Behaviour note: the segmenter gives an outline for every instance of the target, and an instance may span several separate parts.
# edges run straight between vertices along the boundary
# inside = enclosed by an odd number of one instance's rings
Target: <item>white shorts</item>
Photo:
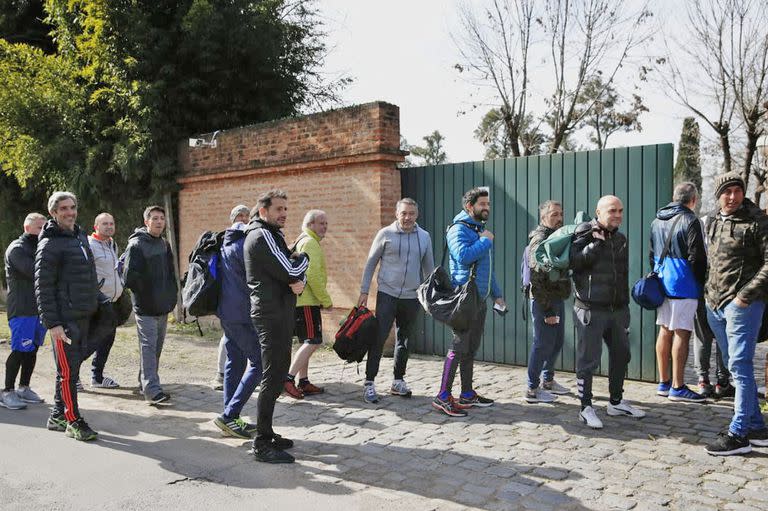
[[[698,306],[698,299],[674,299],[666,298],[663,303],[657,310],[657,314],[656,325],[664,326],[669,330],[681,330],[694,331],[694,326],[695,318]]]

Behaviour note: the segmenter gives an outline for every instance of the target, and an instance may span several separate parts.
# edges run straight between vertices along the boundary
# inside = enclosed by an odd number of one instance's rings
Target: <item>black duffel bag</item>
[[[447,240],[447,234],[451,227],[457,223],[461,223],[473,229],[476,227],[464,222],[457,222],[448,226],[446,230],[446,240],[441,263],[417,289],[417,297],[425,311],[439,321],[458,331],[467,330],[476,316],[479,309],[481,300],[476,283],[476,263],[472,266],[469,279],[466,283],[460,286],[454,287],[449,274],[444,268],[448,251]]]
[[[449,326],[455,330],[462,331],[467,330],[476,316],[480,305],[480,298],[475,279],[474,267],[468,281],[463,285],[454,287],[451,282],[451,278],[442,266],[437,267],[427,279],[417,289],[418,298],[425,311],[437,320]]]

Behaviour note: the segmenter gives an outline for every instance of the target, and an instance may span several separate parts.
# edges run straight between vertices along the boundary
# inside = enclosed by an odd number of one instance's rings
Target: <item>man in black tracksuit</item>
[[[275,403],[281,392],[291,362],[291,345],[295,321],[296,296],[303,291],[309,260],[305,253],[291,253],[286,244],[281,229],[285,225],[287,208],[287,197],[283,191],[273,190],[259,198],[256,207],[258,214],[247,227],[244,248],[245,271],[251,302],[250,314],[260,342],[263,373],[260,391],[257,402],[257,430],[253,445],[254,454],[257,460],[270,463],[291,463],[295,459],[283,450],[293,446],[293,442],[273,432],[272,423]]]
[[[601,429],[603,425],[592,405],[592,375],[600,363],[603,340],[607,346],[609,353],[609,387],[610,401],[607,407],[607,415],[623,415],[640,418],[646,414],[623,400],[623,383],[630,356],[628,333],[630,319],[629,306],[627,238],[619,230],[623,217],[623,205],[617,197],[608,195],[599,199],[596,211],[597,219],[579,225],[574,232],[570,255],[570,262],[575,290],[574,319],[578,338],[576,371],[578,392],[581,402],[580,420],[593,429]]]
[[[66,431],[67,436],[84,441],[95,440],[97,435],[80,416],[77,401],[77,381],[81,363],[88,349],[88,337],[89,321],[98,308],[99,292],[94,260],[86,235],[75,222],[77,217],[77,198],[69,192],[56,192],[49,198],[48,207],[52,219],[48,221],[41,232],[35,258],[35,294],[42,324],[49,330],[52,341],[57,373],[55,388],[54,405],[47,423],[48,430]]]

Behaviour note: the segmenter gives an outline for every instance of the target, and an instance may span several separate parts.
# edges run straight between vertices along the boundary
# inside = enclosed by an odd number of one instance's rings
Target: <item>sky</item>
[[[328,36],[327,41],[330,51],[324,71],[331,77],[346,74],[355,80],[342,94],[344,104],[349,105],[381,100],[400,106],[401,133],[410,144],[423,144],[422,137],[438,129],[445,138],[445,149],[450,162],[483,160],[483,145],[472,136],[484,113],[490,108],[493,98],[467,81],[453,66],[461,60],[454,34],[460,34],[460,7],[467,1],[453,0],[318,0],[318,5]],[[641,115],[642,133],[614,134],[609,141],[609,147],[678,142],[683,118],[689,113],[677,104],[658,85],[646,83],[641,93],[650,112]],[[635,70],[617,81],[619,87],[629,90],[635,82]],[[474,110],[472,104],[479,98],[485,105]],[[669,17],[669,11],[654,17],[658,20]],[[656,47],[644,51],[658,51]]]

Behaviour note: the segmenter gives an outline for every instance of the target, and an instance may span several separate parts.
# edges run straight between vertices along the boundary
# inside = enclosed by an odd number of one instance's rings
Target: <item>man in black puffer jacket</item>
[[[97,311],[99,294],[94,260],[86,235],[75,222],[77,217],[77,198],[69,192],[54,192],[48,200],[48,209],[52,217],[45,225],[40,235],[35,260],[35,294],[42,324],[50,331],[55,358],[57,373],[53,408],[47,423],[48,430],[66,431],[67,436],[84,441],[95,440],[97,435],[80,416],[77,400],[77,381],[81,363],[88,349],[88,333],[90,317]]]
[[[628,333],[630,318],[629,305],[627,238],[618,230],[623,220],[623,204],[617,197],[608,195],[599,199],[596,211],[597,219],[579,225],[574,232],[570,255],[575,289],[574,318],[578,338],[576,371],[578,391],[581,402],[580,420],[596,430],[604,427],[592,405],[592,383],[593,373],[600,363],[603,340],[608,347],[609,353],[609,386],[610,400],[607,410],[607,415],[623,415],[639,418],[646,414],[623,400],[623,383],[630,356]]]
[[[272,426],[275,403],[284,387],[284,382],[291,362],[291,346],[295,323],[296,296],[303,291],[306,280],[305,275],[309,262],[307,254],[292,252],[288,249],[281,230],[287,219],[287,195],[279,190],[272,190],[259,198],[255,209],[259,214],[248,224],[244,246],[244,260],[246,279],[250,294],[250,315],[260,342],[263,371],[261,387],[257,402],[257,429],[253,444],[253,452],[258,461],[270,463],[291,463],[295,459],[283,450],[293,446],[293,442],[275,433]]]
[[[161,206],[148,206],[143,215],[145,226],[136,230],[129,238],[128,245],[124,254],[123,279],[125,287],[131,290],[140,348],[140,360],[139,383],[146,401],[150,404],[155,405],[168,401],[171,396],[162,390],[158,372],[159,362],[163,347],[167,325],[167,317],[176,305],[178,291],[172,253],[169,243],[161,236],[166,226],[165,211]]]

